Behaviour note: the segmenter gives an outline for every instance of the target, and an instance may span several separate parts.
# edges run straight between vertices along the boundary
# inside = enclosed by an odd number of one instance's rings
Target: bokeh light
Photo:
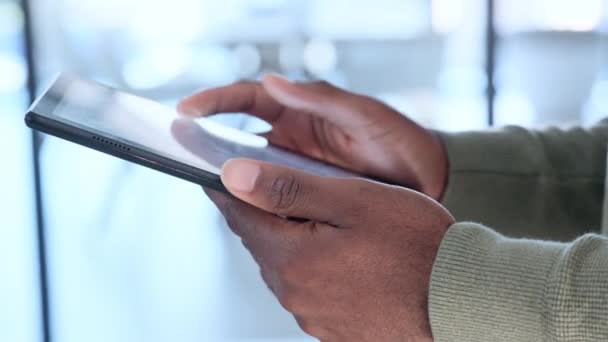
[[[234,55],[237,61],[239,67],[238,78],[254,78],[260,70],[262,65],[262,57],[259,50],[255,45],[251,44],[238,44],[234,49]]]
[[[306,67],[309,72],[318,77],[322,77],[330,73],[337,68],[338,60],[338,52],[336,46],[330,40],[318,39],[311,39],[305,47],[303,59]]]

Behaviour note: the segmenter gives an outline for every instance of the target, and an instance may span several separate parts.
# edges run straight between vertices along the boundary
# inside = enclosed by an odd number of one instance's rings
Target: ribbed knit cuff
[[[542,341],[543,333],[546,327],[546,312],[545,294],[551,272],[560,253],[567,245],[526,240],[508,239],[480,225],[469,223],[459,223],[450,228],[443,241],[436,259],[432,275],[429,298],[429,312],[433,334],[436,341]]]

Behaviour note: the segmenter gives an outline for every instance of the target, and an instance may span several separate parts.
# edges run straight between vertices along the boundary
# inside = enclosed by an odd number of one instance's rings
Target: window
[[[499,34],[500,48],[498,71],[499,94],[497,100],[497,124],[537,125],[591,123],[608,114],[608,96],[606,68],[608,64],[608,41],[605,35],[608,1],[602,0],[587,0],[581,1],[559,0],[509,1],[497,1],[497,26]]]

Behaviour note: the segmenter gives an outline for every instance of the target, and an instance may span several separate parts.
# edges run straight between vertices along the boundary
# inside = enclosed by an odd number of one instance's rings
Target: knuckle
[[[270,194],[271,205],[276,209],[284,212],[289,211],[296,207],[298,201],[302,193],[302,187],[300,183],[293,174],[283,173],[276,178],[272,182]]]

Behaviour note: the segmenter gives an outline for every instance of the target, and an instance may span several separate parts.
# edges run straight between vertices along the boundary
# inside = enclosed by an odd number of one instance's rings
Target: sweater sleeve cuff
[[[451,172],[473,172],[519,174],[537,174],[548,161],[540,154],[538,138],[534,133],[518,126],[509,126],[498,129],[491,129],[483,131],[457,132],[453,133],[436,131],[444,145],[449,159]]]
[[[546,323],[546,311],[545,296],[546,286],[554,265],[565,245],[561,244],[517,239],[508,239],[480,225],[469,223],[459,223],[450,228],[443,240],[434,265],[429,294],[429,312],[432,329],[435,341],[504,341],[507,335],[510,341],[541,341],[543,328]]]
[[[444,146],[448,157],[449,169],[448,183],[444,193],[442,202],[446,208],[458,213],[462,211],[462,194],[474,194],[481,200],[486,200],[485,192],[488,196],[493,192],[487,190],[501,186],[495,183],[497,178],[504,177],[536,175],[543,167],[545,160],[535,152],[536,150],[529,147],[535,145],[531,134],[522,128],[512,126],[497,130],[452,133],[442,132],[437,132]]]

